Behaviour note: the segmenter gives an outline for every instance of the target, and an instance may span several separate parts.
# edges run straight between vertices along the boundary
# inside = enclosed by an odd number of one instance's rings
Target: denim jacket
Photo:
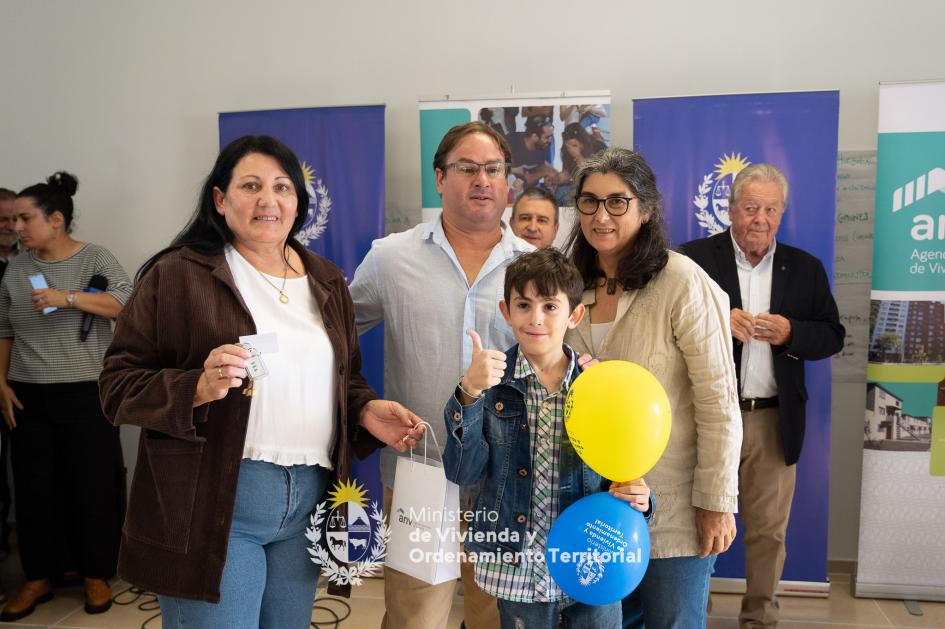
[[[443,458],[447,479],[460,485],[483,484],[475,503],[473,520],[468,523],[470,533],[465,544],[467,551],[484,552],[508,551],[515,553],[522,551],[532,498],[532,462],[528,419],[525,401],[526,383],[513,377],[518,350],[517,344],[506,352],[506,370],[499,384],[486,390],[484,396],[467,406],[462,406],[454,394],[447,403],[444,413],[447,435]],[[559,513],[584,496],[606,490],[610,483],[584,464],[575,451],[565,431],[563,431],[559,463]],[[580,374],[580,368],[575,364],[572,380]],[[475,535],[482,535],[483,541],[476,541]]]

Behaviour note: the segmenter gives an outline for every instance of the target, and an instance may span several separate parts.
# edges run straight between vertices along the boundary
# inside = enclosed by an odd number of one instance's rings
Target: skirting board
[[[829,596],[830,582],[815,582],[785,581],[781,580],[775,594],[783,596],[791,596],[825,598]],[[732,578],[712,577],[711,582],[711,591],[717,593],[744,594],[746,589],[746,582],[744,578]]]
[[[945,601],[945,586],[910,586],[876,583],[866,583],[854,581],[854,596],[859,597],[880,598],[885,599],[939,601]]]

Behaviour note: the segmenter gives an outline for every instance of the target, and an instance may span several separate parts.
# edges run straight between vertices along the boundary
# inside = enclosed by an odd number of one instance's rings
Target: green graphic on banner
[[[422,208],[440,207],[440,198],[436,188],[436,180],[432,165],[438,145],[448,130],[454,126],[470,122],[472,118],[469,109],[465,108],[457,109],[433,109],[420,111],[421,162],[422,176]]]
[[[930,474],[934,476],[945,476],[945,406],[939,406],[934,409],[932,417],[932,422]]]
[[[875,231],[877,235],[873,264],[873,290],[906,291],[945,291],[945,132],[887,133],[879,134],[875,216]]]

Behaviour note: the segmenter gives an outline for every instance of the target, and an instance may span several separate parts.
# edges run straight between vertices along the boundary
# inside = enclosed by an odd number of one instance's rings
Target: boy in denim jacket
[[[482,485],[468,529],[465,548],[476,554],[475,581],[482,589],[497,598],[502,627],[558,627],[563,619],[572,628],[615,629],[621,626],[620,602],[605,606],[590,606],[570,600],[553,582],[543,558],[550,528],[560,512],[582,497],[606,490],[650,516],[650,492],[643,479],[611,484],[584,464],[578,457],[563,426],[563,409],[568,387],[581,372],[577,356],[563,341],[566,330],[576,327],[586,312],[581,302],[583,283],[575,266],[559,251],[549,248],[522,255],[507,268],[501,311],[519,343],[505,352],[483,348],[477,332],[468,331],[474,345],[471,363],[444,410],[448,436],[443,457],[447,479],[461,485]]]

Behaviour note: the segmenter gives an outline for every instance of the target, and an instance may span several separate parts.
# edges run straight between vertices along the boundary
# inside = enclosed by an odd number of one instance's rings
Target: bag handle
[[[428,460],[427,453],[427,448],[428,440],[426,439],[426,435],[432,436],[437,452],[440,457],[440,463],[443,464],[443,460],[441,451],[435,433],[431,424],[423,420],[418,423],[427,427],[423,441],[424,446],[423,455],[424,460]],[[410,459],[413,463],[413,456],[414,448],[410,448]]]

